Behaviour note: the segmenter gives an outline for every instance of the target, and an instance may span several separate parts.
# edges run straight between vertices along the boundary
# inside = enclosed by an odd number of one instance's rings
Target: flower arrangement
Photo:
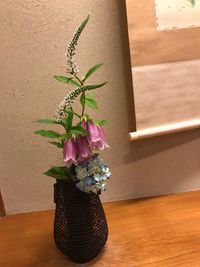
[[[70,77],[62,76],[54,76],[55,79],[62,83],[76,87],[62,100],[57,109],[57,119],[41,119],[36,121],[37,123],[52,124],[56,124],[62,126],[65,130],[63,134],[50,130],[38,130],[35,133],[44,137],[53,138],[57,141],[50,141],[49,143],[63,150],[63,160],[66,166],[54,166],[43,174],[56,178],[57,180],[72,181],[76,183],[76,187],[82,191],[88,193],[93,192],[97,194],[100,194],[102,190],[105,190],[107,181],[111,175],[109,169],[105,163],[100,157],[97,151],[102,150],[109,147],[106,141],[103,126],[108,122],[105,120],[96,120],[90,117],[86,112],[86,108],[98,109],[98,104],[93,93],[90,92],[93,90],[104,86],[107,82],[96,84],[86,84],[88,78],[98,70],[103,64],[98,64],[89,69],[84,76],[80,78],[79,71],[75,58],[76,49],[78,42],[80,36],[87,24],[90,18],[89,14],[78,28],[68,46],[66,55],[67,59],[67,72]],[[74,111],[73,104],[79,96],[80,103],[82,110],[81,115]]]

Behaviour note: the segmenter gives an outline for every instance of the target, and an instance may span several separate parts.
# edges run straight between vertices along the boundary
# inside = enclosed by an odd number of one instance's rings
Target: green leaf
[[[94,99],[95,95],[94,93],[87,93],[86,96],[86,98],[90,99]]]
[[[83,82],[84,82],[97,70],[104,64],[102,62],[101,64],[97,64],[93,66],[93,67],[89,69],[87,73],[85,75],[82,81]]]
[[[85,98],[85,102],[86,106],[87,106],[95,110],[98,110],[98,105],[96,101],[96,100],[89,98]]]
[[[63,148],[64,146],[64,144],[60,142],[49,142],[50,144],[54,145],[59,148]]]
[[[39,130],[34,133],[40,135],[42,135],[40,136],[51,138],[57,138],[61,136],[62,135],[54,131],[48,130]]]
[[[86,95],[85,93],[85,102],[86,106],[87,106],[95,110],[99,109],[98,108],[98,105],[95,99],[94,100],[95,94],[91,93],[87,93]]]
[[[77,135],[86,135],[87,133],[87,132],[82,126],[78,125],[73,127],[72,127],[69,132],[70,132],[71,135],[74,135],[72,134]]]
[[[70,134],[68,133],[67,133],[60,135],[61,136],[57,139],[60,140],[61,142],[67,140],[65,139],[70,138]]]
[[[36,121],[33,122],[37,123],[50,124],[60,124],[60,123],[53,119],[40,119]]]
[[[66,117],[65,122],[65,124],[68,130],[69,129],[72,127],[73,120],[73,116],[74,116],[72,108],[70,110],[69,109],[67,113],[68,113],[67,119]]]
[[[70,78],[63,76],[54,76],[55,79],[61,82],[69,84],[75,86],[80,86],[80,84],[74,80],[72,79],[74,78]]]
[[[99,126],[101,126],[109,124],[109,121],[105,120],[94,120],[95,123]]]
[[[85,103],[85,94],[83,92],[80,97],[80,102],[82,106],[83,107]]]
[[[78,114],[71,109],[65,109],[65,111],[68,115],[68,113],[73,113],[73,115],[78,116],[76,117],[81,118],[81,115]]]
[[[94,89],[102,87],[109,82],[107,81],[100,84],[90,85],[88,85],[81,87],[84,91],[90,90],[94,90]]]
[[[64,167],[66,166],[62,167],[53,166],[53,167],[44,173],[46,175],[57,179],[58,180],[68,180],[72,178],[72,174],[70,172],[70,168]]]
[[[83,93],[87,91],[93,90],[97,88],[99,88],[103,86],[109,82],[104,82],[100,84],[97,84],[89,85],[78,87],[80,88],[77,88],[71,92],[71,94],[75,94],[75,95],[74,99]],[[83,95],[80,99],[81,103],[82,101],[82,99]]]

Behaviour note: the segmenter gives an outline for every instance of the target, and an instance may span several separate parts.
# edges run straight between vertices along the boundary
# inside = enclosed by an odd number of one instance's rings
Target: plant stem
[[[83,85],[83,83],[79,77],[75,75],[74,77],[75,77],[80,84],[82,87]]]
[[[85,108],[85,92],[83,92],[83,99],[82,112],[82,118],[84,116]]]
[[[81,117],[82,116],[77,114],[77,113],[74,112],[72,113],[80,119]]]
[[[84,116],[85,108],[85,92],[83,92],[83,99],[82,112],[82,116],[81,114],[82,118]],[[77,76],[74,77],[79,81],[79,82],[81,85],[82,87],[84,84],[84,82]]]
[[[67,132],[67,128],[65,126],[63,122],[61,122],[61,124],[64,128]]]

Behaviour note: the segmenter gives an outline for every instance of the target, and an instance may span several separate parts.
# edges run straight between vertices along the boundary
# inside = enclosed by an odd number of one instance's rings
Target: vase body
[[[107,240],[108,234],[108,228],[105,215],[99,196],[93,193],[85,193],[76,188],[75,184],[73,183],[57,181],[54,185],[54,200],[56,205],[54,225],[54,240],[59,250],[75,262],[80,263],[85,263],[95,258],[104,246]]]

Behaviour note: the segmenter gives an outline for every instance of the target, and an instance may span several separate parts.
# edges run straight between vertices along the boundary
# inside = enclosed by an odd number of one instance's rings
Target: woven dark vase
[[[57,181],[54,185],[54,200],[56,204],[54,227],[54,238],[56,245],[60,251],[70,258],[73,261],[79,263],[85,263],[95,258],[104,246],[107,240],[108,234],[108,228],[105,215],[99,196],[93,193],[84,193],[77,189],[74,183]]]

